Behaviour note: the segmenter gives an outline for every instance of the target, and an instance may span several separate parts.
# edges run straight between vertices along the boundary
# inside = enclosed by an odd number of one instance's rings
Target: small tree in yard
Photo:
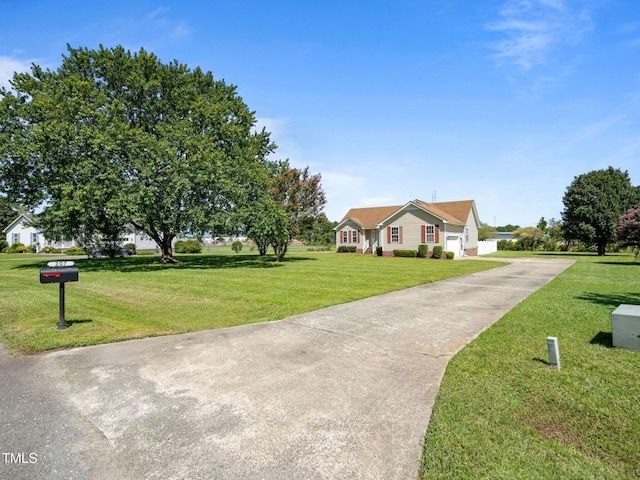
[[[620,217],[618,221],[617,236],[618,240],[628,246],[632,246],[635,250],[637,257],[640,252],[640,207],[629,209],[626,213]]]
[[[513,238],[517,240],[522,246],[524,250],[534,250],[540,243],[544,241],[545,237],[544,233],[540,228],[536,227],[526,227],[524,228],[520,228],[513,232]]]

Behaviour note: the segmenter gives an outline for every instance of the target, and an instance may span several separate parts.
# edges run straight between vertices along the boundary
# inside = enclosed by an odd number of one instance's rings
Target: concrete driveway
[[[403,479],[416,479],[424,437],[436,395],[449,358],[509,310],[572,264],[570,260],[522,259],[500,268],[396,292],[300,315],[281,321],[61,351],[27,358],[10,359],[0,352],[0,478],[51,479]]]

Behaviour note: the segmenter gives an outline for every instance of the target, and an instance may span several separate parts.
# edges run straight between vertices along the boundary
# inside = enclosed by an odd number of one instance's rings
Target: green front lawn
[[[611,313],[621,303],[640,304],[640,265],[632,255],[566,255],[578,259],[576,264],[516,307],[453,358],[448,367],[437,398],[426,439],[421,479],[623,479],[640,478],[640,352],[611,347]],[[547,336],[558,337],[562,368],[559,372],[548,365]]]
[[[110,342],[128,339],[225,327],[274,320],[336,304],[343,303],[391,291],[499,266],[495,261],[457,261],[391,258],[329,252],[297,252],[288,254],[283,263],[276,263],[273,256],[260,257],[254,252],[234,254],[228,246],[217,254],[179,255],[180,265],[163,265],[156,263],[157,257],[143,256],[109,260],[74,259],[79,269],[79,281],[66,284],[66,318],[70,328],[60,331],[56,329],[58,317],[58,284],[39,284],[39,270],[56,257],[37,255],[0,255],[0,341],[13,355],[60,348]]]

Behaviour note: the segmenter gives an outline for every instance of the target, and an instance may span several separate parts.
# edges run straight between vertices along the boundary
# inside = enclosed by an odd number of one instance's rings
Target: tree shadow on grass
[[[254,254],[245,255],[241,254],[233,255],[179,255],[175,257],[178,263],[172,264],[160,264],[157,256],[134,256],[125,258],[105,259],[79,259],[74,263],[79,269],[80,275],[84,272],[110,272],[110,271],[127,273],[142,272],[154,272],[166,270],[213,269],[248,268],[274,268],[281,267],[289,263],[305,261],[315,261],[316,259],[312,257],[297,256],[293,257],[285,257],[282,262],[276,262],[274,256],[258,256]],[[41,262],[16,265],[14,269],[22,269],[45,268],[46,262]]]
[[[619,306],[621,304],[631,304],[633,305],[640,304],[640,293],[636,292],[610,294],[590,293],[588,292],[577,296],[577,299],[589,301],[601,305],[615,307]]]

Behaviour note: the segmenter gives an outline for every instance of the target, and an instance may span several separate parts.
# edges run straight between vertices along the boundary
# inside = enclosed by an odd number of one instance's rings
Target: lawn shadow
[[[548,361],[538,357],[533,357],[532,360],[537,362],[542,363],[548,366],[551,365]]]
[[[594,336],[590,342],[590,344],[595,345],[600,345],[604,346],[608,348],[613,348],[612,337],[612,332],[605,332],[601,331]]]
[[[579,299],[589,301],[601,305],[615,307],[619,306],[621,304],[640,304],[640,293],[636,292],[610,294],[592,293],[588,292],[576,297]]]
[[[159,256],[134,256],[125,258],[105,259],[79,259],[74,263],[79,269],[80,275],[84,272],[106,272],[110,271],[127,273],[142,272],[155,272],[163,270],[208,269],[253,268],[274,268],[281,267],[289,263],[304,261],[313,261],[317,259],[311,257],[299,256],[285,257],[282,262],[276,262],[274,255],[260,256],[253,254],[237,254],[233,255],[179,255],[175,257],[178,263],[172,264],[162,264],[158,262]],[[12,267],[18,269],[44,268],[47,262],[43,262],[23,264]]]
[[[92,319],[79,319],[75,320],[71,319],[72,320],[67,319],[65,320],[67,325],[67,326],[71,326],[74,324],[78,324],[89,323],[93,321]]]

